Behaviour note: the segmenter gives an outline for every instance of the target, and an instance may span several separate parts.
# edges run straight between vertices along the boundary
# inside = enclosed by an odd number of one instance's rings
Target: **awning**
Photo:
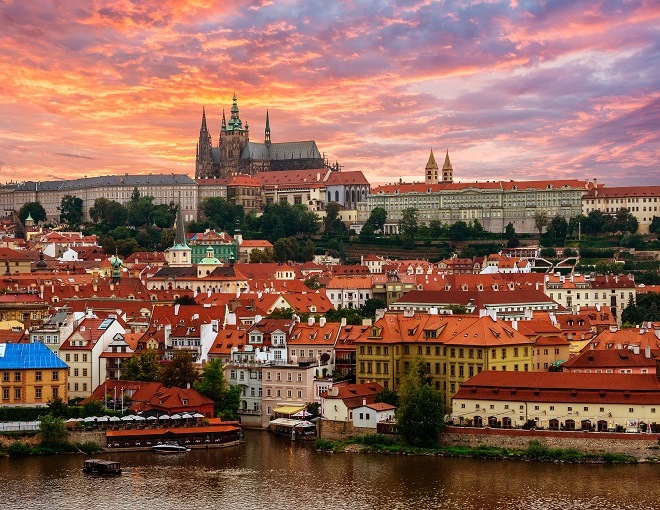
[[[306,408],[304,407],[306,406],[280,406],[282,407],[277,407],[272,411],[275,413],[281,414],[290,415],[294,414]]]

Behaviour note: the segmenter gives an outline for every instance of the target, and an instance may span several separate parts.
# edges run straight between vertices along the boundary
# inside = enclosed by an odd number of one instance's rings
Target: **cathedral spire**
[[[229,130],[237,129],[238,130],[242,129],[242,122],[239,116],[239,109],[237,103],[237,99],[235,91],[232,100],[233,102],[231,110],[231,117],[229,121]]]
[[[271,136],[269,120],[269,112],[267,108],[266,120],[265,131],[265,143],[266,145],[270,145],[271,141]]]
[[[434,155],[432,149],[431,150],[428,161],[425,168],[425,184],[438,184],[438,166],[435,160]]]
[[[196,162],[195,177],[198,178],[203,179],[211,177],[213,170],[212,165],[212,143],[211,136],[208,130],[205,112],[205,107],[203,107],[202,119],[201,124],[199,138],[197,145],[196,156]]]
[[[447,149],[445,160],[442,169],[442,178],[443,182],[453,182],[453,169],[449,157]]]

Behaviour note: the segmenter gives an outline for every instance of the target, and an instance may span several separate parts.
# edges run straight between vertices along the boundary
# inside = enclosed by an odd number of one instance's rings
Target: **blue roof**
[[[69,366],[61,360],[45,345],[39,342],[27,344],[0,344],[0,370],[48,369],[65,369]]]

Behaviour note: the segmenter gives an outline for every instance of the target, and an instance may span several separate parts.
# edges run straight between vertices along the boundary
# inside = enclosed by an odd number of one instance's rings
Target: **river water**
[[[247,431],[245,444],[222,449],[194,450],[188,453],[168,455],[149,452],[93,455],[122,462],[123,474],[114,478],[82,474],[81,469],[85,456],[79,455],[17,459],[0,459],[0,509],[101,509],[105,510],[152,509],[322,509],[491,509],[504,508],[527,509],[660,509],[660,465],[573,465],[549,463],[356,454],[331,454],[315,452],[313,443],[270,436],[267,432]]]

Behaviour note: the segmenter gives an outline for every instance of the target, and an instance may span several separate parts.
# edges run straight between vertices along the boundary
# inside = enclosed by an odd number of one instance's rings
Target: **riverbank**
[[[322,439],[317,440],[316,445],[317,450],[321,451],[339,453],[376,453],[394,455],[418,455],[452,457],[524,460],[530,460],[552,462],[585,463],[603,463],[632,464],[640,462],[660,463],[660,446],[652,450],[656,454],[641,458],[630,454],[610,452],[583,452],[575,448],[552,448],[537,439],[533,439],[529,441],[526,448],[512,448],[480,444],[475,446],[463,445],[449,445],[445,444],[434,448],[423,448],[406,446],[393,437],[375,434],[374,435],[360,436],[335,441]]]
[[[95,443],[90,441],[86,442],[64,442],[46,445],[42,443],[40,434],[35,432],[14,432],[0,435],[0,456],[9,457],[20,457],[79,453],[88,454],[99,452],[103,449]]]

